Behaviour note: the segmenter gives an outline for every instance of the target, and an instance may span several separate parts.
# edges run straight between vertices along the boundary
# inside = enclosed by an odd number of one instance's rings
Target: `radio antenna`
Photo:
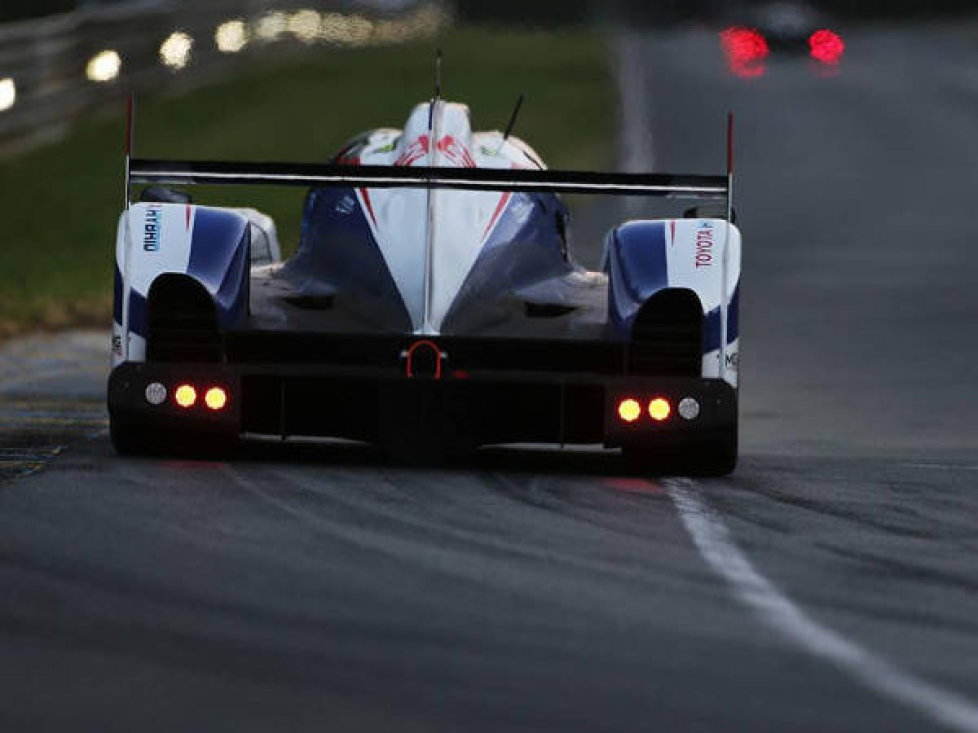
[[[125,208],[128,212],[130,205],[130,162],[133,151],[134,107],[134,96],[132,92],[127,95],[126,102],[126,117],[125,140],[124,152],[125,156],[125,164],[124,171],[125,179],[124,183],[125,187]]]
[[[509,120],[503,136],[503,141],[507,140],[510,136],[513,130],[522,105],[524,101],[525,96],[522,92],[518,98]]]
[[[441,90],[442,84],[441,80],[442,64],[442,60],[443,56],[442,51],[439,47],[436,53],[436,78],[435,95],[436,99],[441,99]]]
[[[441,87],[442,51],[439,47],[436,52],[435,75],[435,92],[429,108],[429,123],[428,127],[430,131],[433,126],[433,118],[435,106],[441,97]]]

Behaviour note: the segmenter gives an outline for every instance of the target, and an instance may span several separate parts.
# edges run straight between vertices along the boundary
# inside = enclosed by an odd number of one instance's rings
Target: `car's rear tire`
[[[734,471],[738,458],[738,427],[736,423],[725,428],[711,432],[709,436],[699,437],[680,443],[667,443],[645,441],[627,444],[622,447],[623,456],[627,469],[636,473],[659,475],[720,476],[728,475]]]

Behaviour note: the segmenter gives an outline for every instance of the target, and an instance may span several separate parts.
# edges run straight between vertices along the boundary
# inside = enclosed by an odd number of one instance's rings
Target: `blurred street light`
[[[13,107],[16,101],[16,85],[13,79],[8,77],[0,80],[0,111],[5,111]]]
[[[310,43],[318,39],[321,33],[321,16],[316,10],[306,9],[297,12],[290,16],[288,26],[289,31],[298,39],[305,43]]]
[[[216,29],[215,36],[215,42],[218,50],[224,53],[236,53],[242,50],[248,44],[247,30],[244,22],[240,18],[223,23]]]
[[[122,65],[122,60],[118,53],[114,50],[105,50],[100,52],[90,59],[86,68],[86,75],[89,80],[97,82],[108,82],[118,78]]]
[[[256,33],[259,38],[264,41],[272,41],[276,40],[288,30],[288,18],[284,13],[275,11],[268,14],[259,19],[257,23]]]
[[[326,42],[342,45],[358,46],[366,44],[370,39],[374,30],[374,23],[360,15],[345,15],[337,13],[331,13],[323,15],[321,36]]]
[[[190,61],[193,43],[192,37],[182,31],[178,31],[171,34],[161,45],[159,51],[159,55],[163,64],[172,69],[177,70],[184,68]]]

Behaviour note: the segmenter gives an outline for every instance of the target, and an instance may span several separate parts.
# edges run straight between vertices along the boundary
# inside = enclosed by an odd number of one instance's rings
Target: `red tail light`
[[[822,63],[829,65],[837,65],[840,61],[845,49],[845,45],[840,36],[831,30],[823,29],[814,32],[809,39],[810,53],[811,57]]]
[[[631,398],[625,398],[620,401],[618,405],[617,412],[620,419],[626,423],[633,423],[638,420],[642,412],[641,404],[635,399]]]
[[[220,387],[212,387],[205,393],[204,402],[207,407],[213,411],[219,411],[225,408],[228,402],[228,397],[226,391]]]
[[[769,47],[763,36],[755,30],[742,27],[731,27],[721,32],[720,38],[731,72],[738,76],[745,78],[752,78],[762,76],[766,70],[763,61],[769,54]]]

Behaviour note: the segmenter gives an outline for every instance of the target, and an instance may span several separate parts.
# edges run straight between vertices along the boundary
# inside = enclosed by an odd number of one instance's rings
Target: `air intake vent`
[[[662,376],[699,376],[702,370],[703,314],[699,299],[693,291],[684,289],[669,289],[661,291],[650,298],[642,305],[632,327],[632,338],[628,355],[628,371],[633,374]]]
[[[221,335],[218,326],[214,303],[208,292],[194,279],[185,275],[165,274],[153,281],[148,298],[148,327],[147,360],[161,362],[221,362],[223,352]]]

